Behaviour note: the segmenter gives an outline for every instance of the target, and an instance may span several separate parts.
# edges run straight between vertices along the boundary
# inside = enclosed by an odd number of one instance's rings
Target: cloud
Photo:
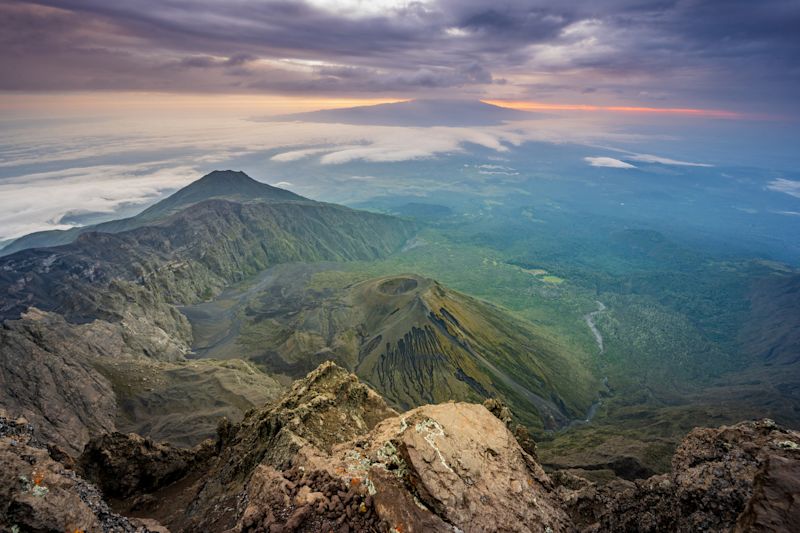
[[[0,240],[18,237],[32,232],[53,229],[67,229],[73,225],[62,223],[64,219],[76,214],[101,213],[111,214],[126,205],[152,203],[165,193],[185,185],[198,177],[197,170],[189,166],[161,166],[156,164],[117,166],[105,165],[37,173],[0,181]]]
[[[506,0],[497,4],[483,0],[390,0],[336,3],[319,0],[246,0],[223,2],[209,0],[109,2],[105,0],[23,0],[0,4],[0,69],[15,74],[0,79],[0,90],[125,90],[254,93],[266,91],[289,93],[345,93],[386,92],[404,96],[442,92],[522,99],[539,99],[541,87],[564,87],[543,97],[598,104],[769,109],[799,111],[794,93],[800,79],[796,58],[800,55],[800,5],[794,0],[712,0],[701,2],[642,2],[634,0],[589,0],[555,3],[542,0]]]
[[[590,165],[596,167],[603,167],[625,169],[637,168],[633,165],[611,157],[597,156],[599,157],[585,157],[584,160]]]
[[[647,163],[654,163],[666,165],[701,167],[714,167],[710,164],[689,162],[648,154],[632,154],[625,157],[626,160],[630,160]]]
[[[403,127],[287,122],[259,122],[231,117],[225,110],[209,116],[186,115],[178,110],[150,116],[140,113],[104,120],[22,121],[13,126],[5,122],[0,135],[0,241],[34,231],[69,227],[65,222],[77,223],[100,218],[93,214],[104,213],[113,219],[122,207],[131,215],[131,206],[143,206],[215,168],[250,162],[250,169],[264,168],[264,158],[269,156],[277,175],[266,176],[254,171],[253,177],[269,182],[288,181],[299,194],[339,201],[364,197],[377,191],[419,194],[449,185],[441,179],[389,180],[368,175],[352,176],[352,169],[340,165],[356,161],[393,162],[439,157],[447,154],[464,153],[476,145],[493,154],[489,161],[528,141],[588,143],[641,140],[641,136],[622,134],[610,130],[602,122],[580,119],[543,119],[482,127]],[[319,172],[326,180],[313,176],[280,174],[281,164],[306,159],[329,167]],[[511,177],[517,171],[499,164],[476,168],[475,177],[482,173],[507,172]],[[331,187],[326,179],[368,183],[371,188]]]
[[[513,176],[517,176],[521,174],[514,169],[515,168],[500,165],[488,164],[482,164],[478,165],[474,165],[477,170],[479,174],[486,175]]]
[[[767,189],[778,192],[784,193],[797,198],[800,198],[800,181],[796,181],[783,178],[778,178],[767,184]]]
[[[330,146],[326,147],[322,147],[306,148],[279,153],[271,157],[271,161],[286,162],[290,162],[306,158],[313,155],[322,154],[353,147],[354,149],[356,146]]]

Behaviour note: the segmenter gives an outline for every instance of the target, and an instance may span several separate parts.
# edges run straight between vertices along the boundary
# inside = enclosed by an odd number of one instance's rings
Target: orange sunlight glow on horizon
[[[738,119],[745,118],[746,114],[724,110],[692,108],[667,108],[636,106],[615,106],[580,104],[564,104],[527,101],[517,101],[486,99],[482,102],[501,107],[527,111],[570,111],[613,112],[693,116],[715,118]]]
[[[273,115],[290,114],[300,112],[404,102],[415,99],[406,97],[334,97],[303,95],[299,96],[268,94],[218,94],[146,92],[92,92],[39,93],[29,94],[13,92],[0,92],[0,112],[11,115],[22,113],[56,115],[131,114],[154,112],[159,113],[168,112],[196,114],[233,113]],[[615,113],[665,115],[728,119],[777,119],[771,117],[718,109],[686,108],[560,103],[484,98],[481,102],[501,107],[526,111],[610,112]]]
[[[90,92],[25,94],[24,93],[0,93],[0,112],[42,112],[47,113],[86,114],[110,112],[121,113],[149,111],[168,112],[233,112],[273,114],[285,114],[326,109],[351,107],[401,102],[405,98],[369,97],[358,98],[243,94],[200,94],[145,92]]]

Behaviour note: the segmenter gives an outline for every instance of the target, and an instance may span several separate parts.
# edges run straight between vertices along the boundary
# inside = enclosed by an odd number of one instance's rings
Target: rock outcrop
[[[41,440],[59,445],[73,455],[78,455],[91,434],[113,431],[117,404],[111,383],[88,363],[89,358],[98,354],[100,346],[114,343],[113,327],[104,329],[88,323],[70,328],[61,316],[32,308],[20,319],[0,324],[0,404],[15,416],[23,416],[33,423]],[[93,339],[103,336],[103,343],[95,343]]]
[[[447,403],[421,407],[382,422],[366,437],[336,446],[325,464],[343,479],[365,485],[375,502],[378,516],[397,529],[404,531],[429,531],[431,524],[439,524],[439,529],[454,531],[568,531],[571,527],[570,520],[550,493],[551,481],[534,459],[522,449],[506,426],[481,405],[461,403]],[[314,463],[313,455],[308,462]]]
[[[767,419],[713,429],[697,428],[688,435],[675,452],[670,473],[634,481],[617,478],[602,485],[568,471],[545,472],[527,448],[535,449],[527,435],[515,430],[508,407],[494,400],[482,405],[454,402],[423,406],[398,415],[372,390],[334,363],[324,363],[270,405],[248,412],[241,423],[220,422],[217,438],[191,449],[160,444],[138,436],[113,433],[92,440],[75,466],[64,451],[38,443],[29,424],[0,418],[0,531],[68,531],[164,531],[163,524],[173,531],[239,532],[318,531],[418,532],[529,531],[533,532],[700,531],[724,532],[791,531],[800,519],[800,433],[784,429]],[[102,497],[113,503],[113,512]]]
[[[218,431],[218,454],[214,459],[210,476],[202,485],[192,504],[199,511],[189,518],[199,527],[208,527],[209,519],[201,510],[212,507],[229,508],[238,505],[239,496],[258,465],[268,465],[285,470],[296,464],[298,454],[304,449],[324,454],[330,451],[334,445],[365,435],[381,421],[396,414],[377,393],[359,381],[357,377],[332,363],[328,362],[321,365],[305,378],[297,381],[283,397],[262,409],[249,411],[240,425],[233,425],[223,420]]]
[[[303,531],[339,530],[343,525],[354,530],[419,532],[434,531],[570,531],[571,521],[551,492],[552,485],[548,477],[530,455],[523,451],[505,425],[482,406],[474,404],[447,403],[421,407],[383,421],[368,434],[334,446],[328,454],[311,446],[298,449],[292,468],[284,473],[264,464],[256,468],[246,489],[247,506],[236,528],[241,531],[270,531],[277,527]]]
[[[770,420],[764,419],[716,429],[697,428],[684,439],[673,456],[671,473],[632,482],[617,480],[602,487],[567,476],[557,479],[561,484],[558,491],[577,525],[604,531],[750,531],[754,530],[791,531],[790,524],[797,524],[800,513],[797,471],[800,466],[800,432],[783,429]]]
[[[106,503],[100,491],[53,457],[61,459],[67,456],[50,451],[34,438],[32,426],[22,419],[13,421],[0,414],[0,532],[74,532],[156,533],[167,531],[151,520],[142,521],[123,517],[113,512]]]
[[[124,434],[116,432],[96,437],[89,441],[77,463],[78,468],[84,477],[95,482],[108,497],[124,498],[133,495],[152,492],[185,476],[209,458],[214,451],[214,443],[209,440],[192,449],[179,448],[163,443],[158,443],[135,434]]]

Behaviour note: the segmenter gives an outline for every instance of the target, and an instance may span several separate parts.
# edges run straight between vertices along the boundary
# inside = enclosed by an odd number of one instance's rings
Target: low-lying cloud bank
[[[167,192],[182,187],[198,177],[196,169],[190,166],[162,166],[150,164],[125,166],[97,166],[38,173],[0,181],[0,240],[15,238],[32,232],[53,229],[68,229],[74,225],[65,220],[93,214],[113,214],[123,207],[151,203]]]
[[[769,183],[766,187],[770,190],[787,194],[794,197],[800,198],[800,181],[796,181],[783,178],[777,178]]]
[[[585,157],[584,160],[591,166],[624,169],[628,169],[637,168],[633,165],[614,158],[602,156],[596,157]]]
[[[603,120],[582,118],[543,118],[483,127],[403,127],[289,122],[257,122],[240,118],[159,116],[156,130],[153,117],[85,121],[42,125],[30,124],[0,132],[0,241],[47,229],[64,229],[89,220],[129,215],[214,168],[271,167],[273,176],[254,171],[254,177],[280,182],[302,194],[331,200],[330,192],[341,188],[334,179],[343,164],[403,162],[469,152],[474,146],[502,155],[529,141],[599,146],[601,142],[631,145],[649,140],[645,136],[622,133]],[[293,163],[320,165],[319,170],[296,180],[290,171],[284,176],[280,169]],[[610,157],[590,157],[585,160],[594,167],[633,168],[632,164]],[[477,174],[495,180],[517,175],[515,170],[486,169]],[[635,157],[672,164],[685,164],[675,160],[625,152]],[[411,195],[418,184],[401,183]],[[380,179],[369,182],[377,190],[385,185]],[[397,192],[397,188],[386,186],[382,193]]]

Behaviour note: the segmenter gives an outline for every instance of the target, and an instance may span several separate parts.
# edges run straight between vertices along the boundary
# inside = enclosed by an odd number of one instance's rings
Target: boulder
[[[571,521],[550,492],[553,483],[531,456],[523,450],[505,424],[480,405],[464,403],[446,403],[421,407],[383,421],[368,435],[334,447],[329,458],[307,454],[306,462],[316,468],[326,468],[341,479],[363,486],[375,501],[377,515],[396,529],[407,532],[438,530],[465,531],[568,531],[572,529]]]
[[[188,474],[191,469],[197,466],[211,455],[214,445],[211,440],[192,449],[178,448],[165,443],[157,443],[148,438],[133,434],[124,434],[115,432],[92,438],[86,446],[78,462],[79,468],[84,477],[96,483],[107,496],[123,498],[133,495],[152,492]]]
[[[599,531],[636,531],[649,532],[672,531],[792,531],[800,518],[800,432],[785,429],[766,419],[717,428],[696,428],[684,438],[673,456],[671,473],[632,482],[615,481],[606,485],[593,483],[577,484],[562,473],[555,477],[559,485],[557,492],[570,516],[579,527]]]
[[[111,511],[97,488],[51,457],[47,449],[39,444],[33,436],[31,425],[0,416],[0,531],[49,532],[79,531],[95,533],[112,531],[117,533],[169,532],[151,520],[147,525],[121,516]]]

